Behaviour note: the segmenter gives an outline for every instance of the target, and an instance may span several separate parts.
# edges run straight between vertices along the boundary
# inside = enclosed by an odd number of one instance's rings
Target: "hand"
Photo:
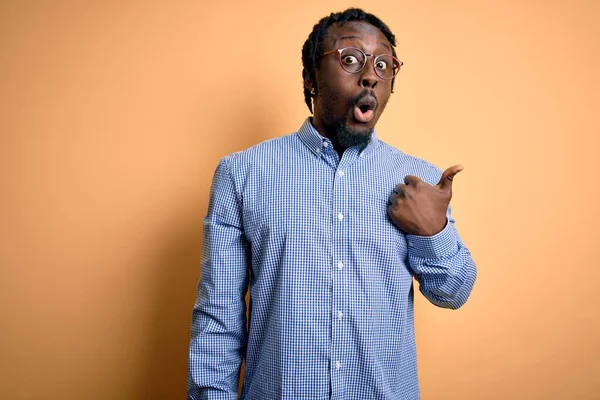
[[[398,184],[390,197],[387,211],[395,225],[407,234],[423,236],[432,236],[443,230],[447,221],[446,214],[452,195],[452,183],[455,175],[464,169],[459,165],[455,165],[444,171],[439,182],[436,186],[432,186],[415,176],[406,176],[403,184]]]

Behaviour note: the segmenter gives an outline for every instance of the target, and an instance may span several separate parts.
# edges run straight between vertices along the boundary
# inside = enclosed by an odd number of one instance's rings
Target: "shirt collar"
[[[315,155],[320,156],[324,149],[331,146],[331,141],[320,134],[316,129],[311,122],[311,117],[308,116],[298,131],[299,138]],[[365,156],[374,150],[379,144],[379,139],[377,138],[376,131],[374,130],[368,143],[360,152],[360,156]]]

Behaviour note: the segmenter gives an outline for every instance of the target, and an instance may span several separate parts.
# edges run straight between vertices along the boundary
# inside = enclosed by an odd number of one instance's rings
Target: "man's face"
[[[316,93],[313,123],[318,130],[323,133],[342,149],[368,142],[375,126],[387,103],[391,92],[391,80],[383,80],[375,73],[372,57],[368,57],[365,67],[359,73],[351,73],[341,68],[337,52],[323,56],[316,72]],[[377,56],[383,54],[392,54],[391,46],[383,33],[375,27],[365,22],[351,21],[341,26],[337,24],[330,27],[324,40],[322,53],[346,47],[354,47],[360,49],[365,53]]]

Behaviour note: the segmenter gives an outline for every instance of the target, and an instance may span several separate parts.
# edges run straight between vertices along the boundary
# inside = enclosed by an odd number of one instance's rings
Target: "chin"
[[[352,123],[347,123],[337,127],[335,136],[337,143],[339,143],[341,147],[346,148],[358,145],[363,145],[369,142],[374,129],[368,124],[356,122]]]
[[[352,117],[350,117],[345,127],[348,130],[354,132],[359,135],[369,135],[373,133],[376,122],[376,118],[374,118],[368,122],[361,122],[357,121]]]
[[[358,133],[359,134],[371,134],[374,129],[374,128],[373,124],[369,123],[354,122],[352,123],[347,125],[347,129]]]
[[[373,128],[366,126],[362,125],[364,126],[347,126],[345,130],[346,130],[348,134],[352,136],[363,137],[370,137],[374,130]]]

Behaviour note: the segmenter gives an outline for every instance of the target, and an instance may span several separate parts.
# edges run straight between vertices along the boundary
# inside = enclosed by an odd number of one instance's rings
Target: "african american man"
[[[413,277],[418,283],[420,292],[434,305],[454,310],[462,306],[469,297],[477,275],[475,263],[456,230],[450,207],[453,178],[463,167],[454,166],[442,171],[433,165],[386,144],[376,136],[375,127],[388,102],[402,63],[396,56],[394,35],[380,19],[359,9],[350,9],[320,19],[302,48],[304,97],[312,116],[307,118],[297,132],[267,141],[222,158],[213,177],[208,212],[204,220],[203,252],[198,293],[192,316],[192,335],[189,350],[188,399],[237,399],[241,364],[245,358],[245,374],[240,398],[250,400],[295,399],[413,400],[420,398],[415,346]],[[245,293],[250,288],[249,317],[246,321]]]

